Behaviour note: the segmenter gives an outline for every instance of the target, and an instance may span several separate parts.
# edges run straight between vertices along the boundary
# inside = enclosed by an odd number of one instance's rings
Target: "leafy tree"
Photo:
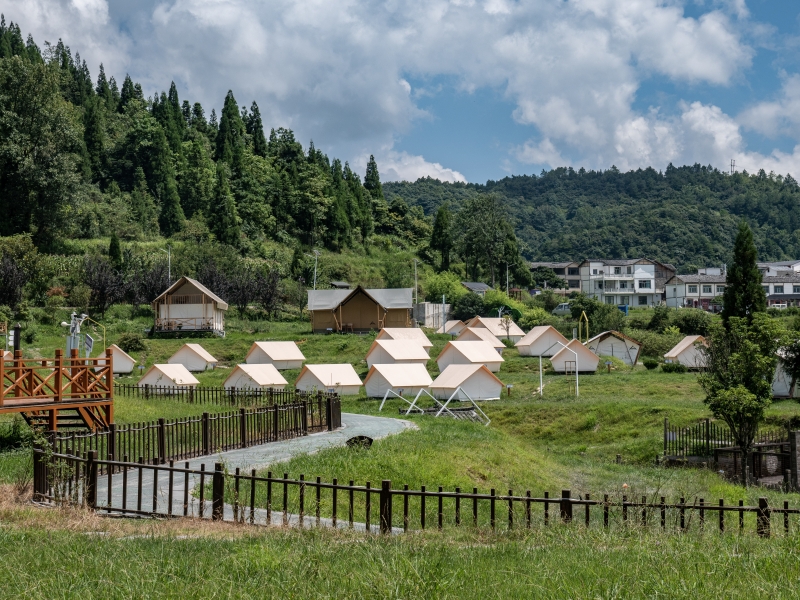
[[[105,111],[102,98],[97,97],[87,101],[83,115],[84,133],[84,139],[92,180],[96,182],[101,180],[105,174],[105,117]]]
[[[216,173],[216,168],[211,158],[207,140],[202,136],[195,133],[192,140],[183,143],[183,154],[185,158],[180,176],[178,189],[182,207],[186,216],[191,219],[197,212],[208,213],[214,193]]]
[[[385,201],[379,174],[378,167],[373,155],[370,155],[363,184],[365,189],[369,192],[373,199],[377,201],[381,200]]]
[[[483,316],[485,313],[485,306],[481,296],[473,293],[468,293],[456,301],[452,306],[451,311],[453,318],[459,320],[466,321],[476,316]]]
[[[0,306],[8,306],[15,310],[22,299],[22,293],[24,285],[28,282],[29,277],[24,268],[13,258],[4,254],[0,260]]]
[[[103,317],[110,306],[123,299],[125,290],[124,283],[122,276],[113,266],[109,260],[101,256],[94,256],[85,258],[83,282],[91,289],[90,305],[100,312]]]
[[[255,290],[254,294],[255,298],[267,315],[276,316],[281,295],[280,274],[276,269],[260,269],[255,274]]]
[[[214,198],[209,213],[209,228],[216,236],[220,242],[236,247],[241,243],[241,232],[239,226],[239,220],[233,196],[230,190],[228,182],[228,168],[224,161],[219,161],[216,169],[217,181]]]
[[[750,465],[750,454],[757,430],[772,399],[771,385],[777,361],[776,352],[781,345],[783,333],[779,324],[762,313],[753,314],[751,323],[744,317],[729,317],[727,326],[714,325],[707,339],[708,347],[703,349],[706,359],[706,371],[698,377],[698,381],[706,394],[704,401],[715,416],[725,421],[730,428],[735,440],[743,455],[743,465]]]
[[[672,324],[677,327],[682,334],[687,335],[707,335],[713,323],[713,319],[711,315],[702,309],[695,309],[685,308],[672,313]]]
[[[800,336],[792,340],[787,340],[787,342],[780,350],[779,357],[782,367],[790,379],[789,397],[794,397],[797,383],[800,378]],[[800,332],[795,331],[792,335],[796,336],[800,335]]]
[[[120,242],[116,232],[112,232],[108,253],[111,263],[115,269],[119,270],[122,268],[123,260]]]
[[[130,195],[130,201],[131,211],[135,219],[139,224],[144,232],[154,234],[158,234],[159,230],[157,215],[157,208],[148,187],[144,172],[141,167],[137,167],[134,177],[135,183]]]
[[[228,277],[228,294],[229,300],[237,309],[240,318],[246,318],[247,314],[247,309],[249,305],[259,299],[257,285],[257,281],[254,272],[248,268],[241,266]]]
[[[181,207],[180,201],[174,177],[168,177],[164,191],[159,218],[159,224],[162,234],[168,237],[180,232],[184,228],[185,216]]]
[[[450,253],[453,247],[452,228],[452,215],[446,203],[439,207],[434,221],[430,244],[431,248],[440,252],[441,256],[440,271],[447,271],[450,267]]]
[[[445,296],[447,303],[453,304],[470,292],[462,285],[459,277],[455,274],[449,271],[444,271],[437,274],[430,274],[424,279],[422,287],[423,287],[425,300],[429,302],[441,302],[443,294]]]
[[[568,287],[566,281],[558,276],[553,269],[541,266],[531,271],[531,278],[535,286],[540,287],[545,287],[555,289],[567,289]]]
[[[670,323],[670,319],[671,311],[666,305],[657,305],[653,311],[653,315],[647,327],[648,330],[658,332],[662,332]]]
[[[465,258],[468,270],[471,261],[476,267],[478,262],[485,262],[489,270],[491,283],[494,288],[496,281],[496,268],[504,253],[506,241],[509,233],[513,235],[506,211],[499,196],[495,194],[481,194],[468,199],[457,215],[455,227],[460,246],[459,251]]]
[[[724,302],[721,314],[724,323],[728,323],[731,317],[747,318],[751,323],[755,313],[766,311],[766,295],[762,286],[762,277],[757,265],[757,253],[753,239],[752,231],[743,219],[740,223],[733,250],[733,262],[727,274],[727,284],[723,295]]]

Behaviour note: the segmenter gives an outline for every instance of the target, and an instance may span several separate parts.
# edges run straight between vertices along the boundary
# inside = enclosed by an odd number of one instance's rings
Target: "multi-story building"
[[[785,272],[784,274],[773,276],[764,276],[762,279],[762,285],[766,294],[768,306],[782,305],[789,306],[800,306],[800,272]]]
[[[764,277],[782,276],[791,275],[796,273],[800,273],[800,260],[792,260],[790,261],[766,262],[756,263],[759,269]]]
[[[638,306],[651,306],[660,303],[664,296],[664,283],[674,275],[675,270],[673,266],[646,259],[636,259],[604,260],[584,260],[580,265],[581,291],[591,297],[608,304]]]
[[[566,281],[567,285],[567,289],[558,289],[553,291],[560,294],[566,295],[572,292],[578,292],[581,290],[580,263],[576,262],[532,262],[529,264],[531,271],[541,267],[552,269],[557,276]]]
[[[709,309],[714,299],[724,293],[726,282],[726,277],[721,268],[699,269],[697,274],[683,275],[675,275],[666,282],[666,305],[672,308],[678,308],[687,307]]]

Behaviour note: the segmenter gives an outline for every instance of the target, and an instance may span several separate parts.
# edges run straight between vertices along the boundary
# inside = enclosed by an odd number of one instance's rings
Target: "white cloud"
[[[785,76],[779,97],[775,100],[760,102],[741,113],[737,120],[746,128],[770,137],[789,134],[796,136],[800,133],[800,75],[795,74],[790,76]]]
[[[460,172],[444,167],[439,163],[426,161],[423,156],[413,155],[403,152],[399,152],[389,149],[385,149],[376,156],[382,181],[415,181],[420,178],[429,177],[450,182],[466,182],[466,178]],[[356,162],[362,173],[366,166],[368,156],[362,156]]]

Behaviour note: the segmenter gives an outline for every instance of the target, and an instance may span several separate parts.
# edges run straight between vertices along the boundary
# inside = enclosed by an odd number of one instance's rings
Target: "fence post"
[[[247,437],[246,416],[246,409],[240,407],[240,442],[241,448],[246,448],[248,445]]]
[[[165,420],[164,418],[158,418],[157,440],[158,446],[159,460],[160,464],[165,464],[166,460]]]
[[[87,506],[90,510],[94,510],[97,505],[97,481],[98,475],[97,454],[97,450],[92,450],[88,452],[86,466],[86,502]]]
[[[117,457],[116,447],[117,437],[117,428],[115,423],[110,423],[109,430],[107,446],[107,457],[114,456],[112,457]]]
[[[144,391],[145,399],[149,399],[150,395],[149,384],[145,383],[144,386]]]
[[[562,498],[560,504],[561,520],[566,523],[571,522],[572,518],[572,510],[573,508],[571,500],[571,494],[570,490],[562,490]]]
[[[668,419],[666,416],[664,419],[664,434],[663,438],[664,454],[665,458],[667,456],[668,448]]]
[[[34,446],[33,457],[33,501],[43,501],[47,493],[47,485],[46,464],[44,456],[44,452],[39,443]]]
[[[391,533],[392,529],[392,505],[391,484],[391,480],[382,480],[381,489],[379,500],[380,528],[380,533],[385,534]]]
[[[793,490],[797,489],[800,484],[800,479],[798,476],[798,468],[800,461],[798,442],[798,437],[800,437],[800,432],[796,431],[790,431],[789,434],[790,456],[790,462],[791,480],[790,485]]]
[[[327,427],[328,431],[333,431],[332,414],[331,398],[329,395],[326,399],[326,417]]]
[[[769,508],[768,501],[766,497],[760,497],[758,501],[757,526],[757,532],[760,537],[770,537],[770,526],[771,512]]]
[[[307,410],[308,405],[305,401],[301,405],[301,435],[308,435]]]
[[[222,463],[215,463],[212,485],[212,521],[223,520],[224,502],[224,475]]]
[[[210,432],[209,413],[205,411],[202,415],[202,449],[204,455],[209,455],[211,446],[210,441]]]
[[[273,412],[273,441],[277,441],[279,439],[278,434],[279,436],[279,410],[277,404],[273,404],[272,408]]]

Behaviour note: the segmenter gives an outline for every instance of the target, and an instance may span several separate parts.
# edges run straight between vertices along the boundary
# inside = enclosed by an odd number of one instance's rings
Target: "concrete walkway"
[[[206,484],[210,483],[215,462],[223,462],[229,474],[239,467],[241,474],[249,474],[252,469],[262,470],[270,465],[286,461],[295,456],[315,453],[330,447],[344,446],[347,440],[358,435],[378,439],[417,427],[413,423],[404,420],[347,413],[342,413],[342,429],[331,432],[322,432],[299,438],[224,452],[187,461],[175,461],[175,467],[199,471],[203,465],[209,475],[204,478]],[[201,476],[195,473],[173,473],[171,503],[169,495],[170,473],[159,469],[155,489],[155,502],[153,467],[144,468],[141,485],[138,478],[138,469],[129,470],[126,474],[116,473],[111,477],[99,476],[97,495],[98,511],[107,506],[121,508],[125,499],[127,509],[136,510],[140,484],[141,486],[141,511],[163,514],[184,515],[184,505],[189,516],[211,518],[211,498],[205,498],[202,512],[199,498],[192,495],[193,489],[200,484]],[[299,525],[299,515],[273,511],[270,521],[274,524]],[[267,510],[257,508],[253,517],[256,523],[267,524]],[[234,508],[226,503],[224,510],[224,520],[234,520]],[[307,488],[307,510],[311,510],[315,491]],[[274,504],[280,504],[279,484],[273,484]],[[317,524],[316,518],[305,516],[303,526],[313,526]],[[329,519],[321,519],[319,525],[332,525]],[[355,529],[365,529],[365,524],[354,524]],[[340,519],[336,526],[349,526]],[[242,498],[242,504],[249,505],[249,499]],[[249,508],[245,518],[250,519]],[[123,488],[127,488],[127,494],[123,494]]]

